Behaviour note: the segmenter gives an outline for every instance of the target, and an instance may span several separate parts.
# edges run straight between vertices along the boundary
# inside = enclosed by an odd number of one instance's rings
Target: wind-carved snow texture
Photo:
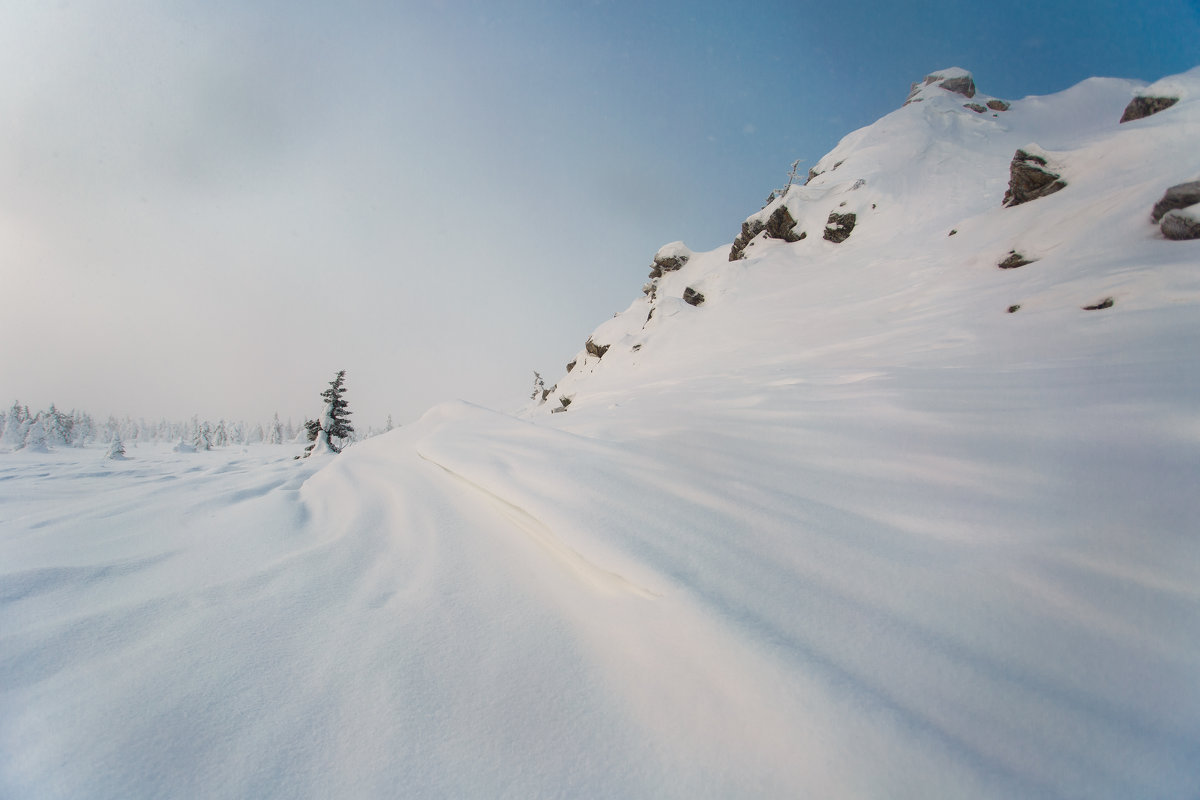
[[[1139,83],[1093,79],[1058,95],[1015,100],[995,117],[961,107],[962,96],[927,85],[920,100],[849,136],[783,199],[805,240],[758,239],[733,263],[725,245],[660,274],[654,291],[592,333],[604,359],[582,353],[554,393],[575,398],[562,414],[552,402],[507,415],[459,402],[437,406],[417,422],[317,461],[267,455],[272,448],[186,453],[127,446],[128,461],[106,461],[102,449],[0,454],[0,797],[200,797],[1188,797],[1200,795],[1200,542],[1194,534],[1200,514],[1200,373],[1188,367],[1200,345],[1200,242],[1166,240],[1148,214],[1167,187],[1200,178],[1198,70],[1169,80],[1181,101],[1152,118],[1116,123]],[[1035,141],[1066,169],[1068,188],[1012,208],[1000,207],[1014,151]],[[858,215],[851,237],[835,245],[816,234],[833,211]],[[995,268],[1013,250],[1037,260],[1018,269]],[[698,308],[682,301],[687,286],[706,295]]]

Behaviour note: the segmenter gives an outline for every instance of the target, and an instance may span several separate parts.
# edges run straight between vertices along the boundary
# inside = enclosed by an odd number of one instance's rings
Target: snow
[[[690,258],[693,253],[682,241],[674,241],[663,246],[656,252],[654,260],[662,260],[678,257]]]
[[[1151,97],[1172,97],[1182,99],[1194,98],[1200,85],[1200,65],[1178,76],[1168,76],[1135,91],[1136,96]]]
[[[1200,344],[1200,242],[1165,241],[1147,216],[1164,189],[1200,172],[1200,103],[1187,99],[1135,126],[1116,124],[1136,82],[1096,78],[1055,96],[1018,100],[994,116],[963,109],[961,95],[932,94],[849,136],[819,163],[823,174],[782,198],[807,237],[793,244],[758,237],[742,261],[728,262],[729,246],[697,254],[592,334],[606,355],[582,357],[551,395],[573,398],[505,414],[456,401],[434,407],[418,422],[323,458],[298,460],[268,445],[190,453],[142,445],[118,462],[91,448],[0,455],[0,797],[195,797],[1186,797],[1200,794],[1200,543],[1194,534],[1200,514],[1200,374],[1189,367]],[[1061,192],[1012,208],[1001,208],[1012,153],[1034,141],[1046,147],[1069,183]],[[830,211],[859,215],[851,238],[837,245],[820,236]],[[995,267],[1014,248],[1036,261],[1015,270]],[[707,296],[699,308],[680,299],[689,285]],[[1198,71],[1169,79],[1195,87]],[[1111,296],[1111,309],[1081,310]]]

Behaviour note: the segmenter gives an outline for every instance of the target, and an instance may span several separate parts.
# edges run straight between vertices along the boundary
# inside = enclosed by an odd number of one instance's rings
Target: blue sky
[[[554,381],[594,327],[638,296],[651,256],[660,245],[680,238],[697,250],[728,243],[798,157],[811,166],[843,136],[900,106],[911,82],[940,67],[971,69],[982,92],[1008,98],[1055,92],[1095,74],[1150,81],[1200,64],[1200,7],[1191,2],[985,3],[429,3],[30,2],[14,0],[0,12],[0,278],[6,310],[0,317],[0,399],[151,417],[301,417],[318,413],[318,394],[337,369],[348,370],[349,399],[362,425],[411,420],[440,399],[464,398],[502,409],[521,404],[535,368]]]

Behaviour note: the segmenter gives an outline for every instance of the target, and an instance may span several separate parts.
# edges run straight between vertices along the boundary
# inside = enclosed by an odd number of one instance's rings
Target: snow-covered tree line
[[[0,409],[0,450],[11,451],[27,449],[35,451],[66,447],[109,446],[118,439],[125,448],[135,447],[140,443],[184,443],[199,450],[264,443],[280,445],[306,442],[307,434],[304,426],[282,421],[277,413],[266,423],[219,419],[215,422],[194,415],[190,420],[172,421],[163,418],[153,422],[140,418],[110,416],[101,422],[86,412],[75,410],[64,412],[52,403],[47,410],[35,411],[15,401],[8,410]],[[392,429],[391,416],[383,429],[369,428],[364,436],[351,436],[347,444]]]

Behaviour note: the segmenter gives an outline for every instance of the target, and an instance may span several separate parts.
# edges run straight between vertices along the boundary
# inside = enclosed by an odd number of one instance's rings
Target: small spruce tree
[[[308,420],[305,424],[310,442],[304,453],[304,457],[323,452],[340,453],[355,431],[348,418],[351,414],[344,396],[345,390],[343,386],[345,371],[341,370],[321,396],[326,402],[324,413],[320,420]]]
[[[126,457],[126,452],[121,438],[118,432],[113,439],[108,450],[106,457],[110,460],[124,460]]]

